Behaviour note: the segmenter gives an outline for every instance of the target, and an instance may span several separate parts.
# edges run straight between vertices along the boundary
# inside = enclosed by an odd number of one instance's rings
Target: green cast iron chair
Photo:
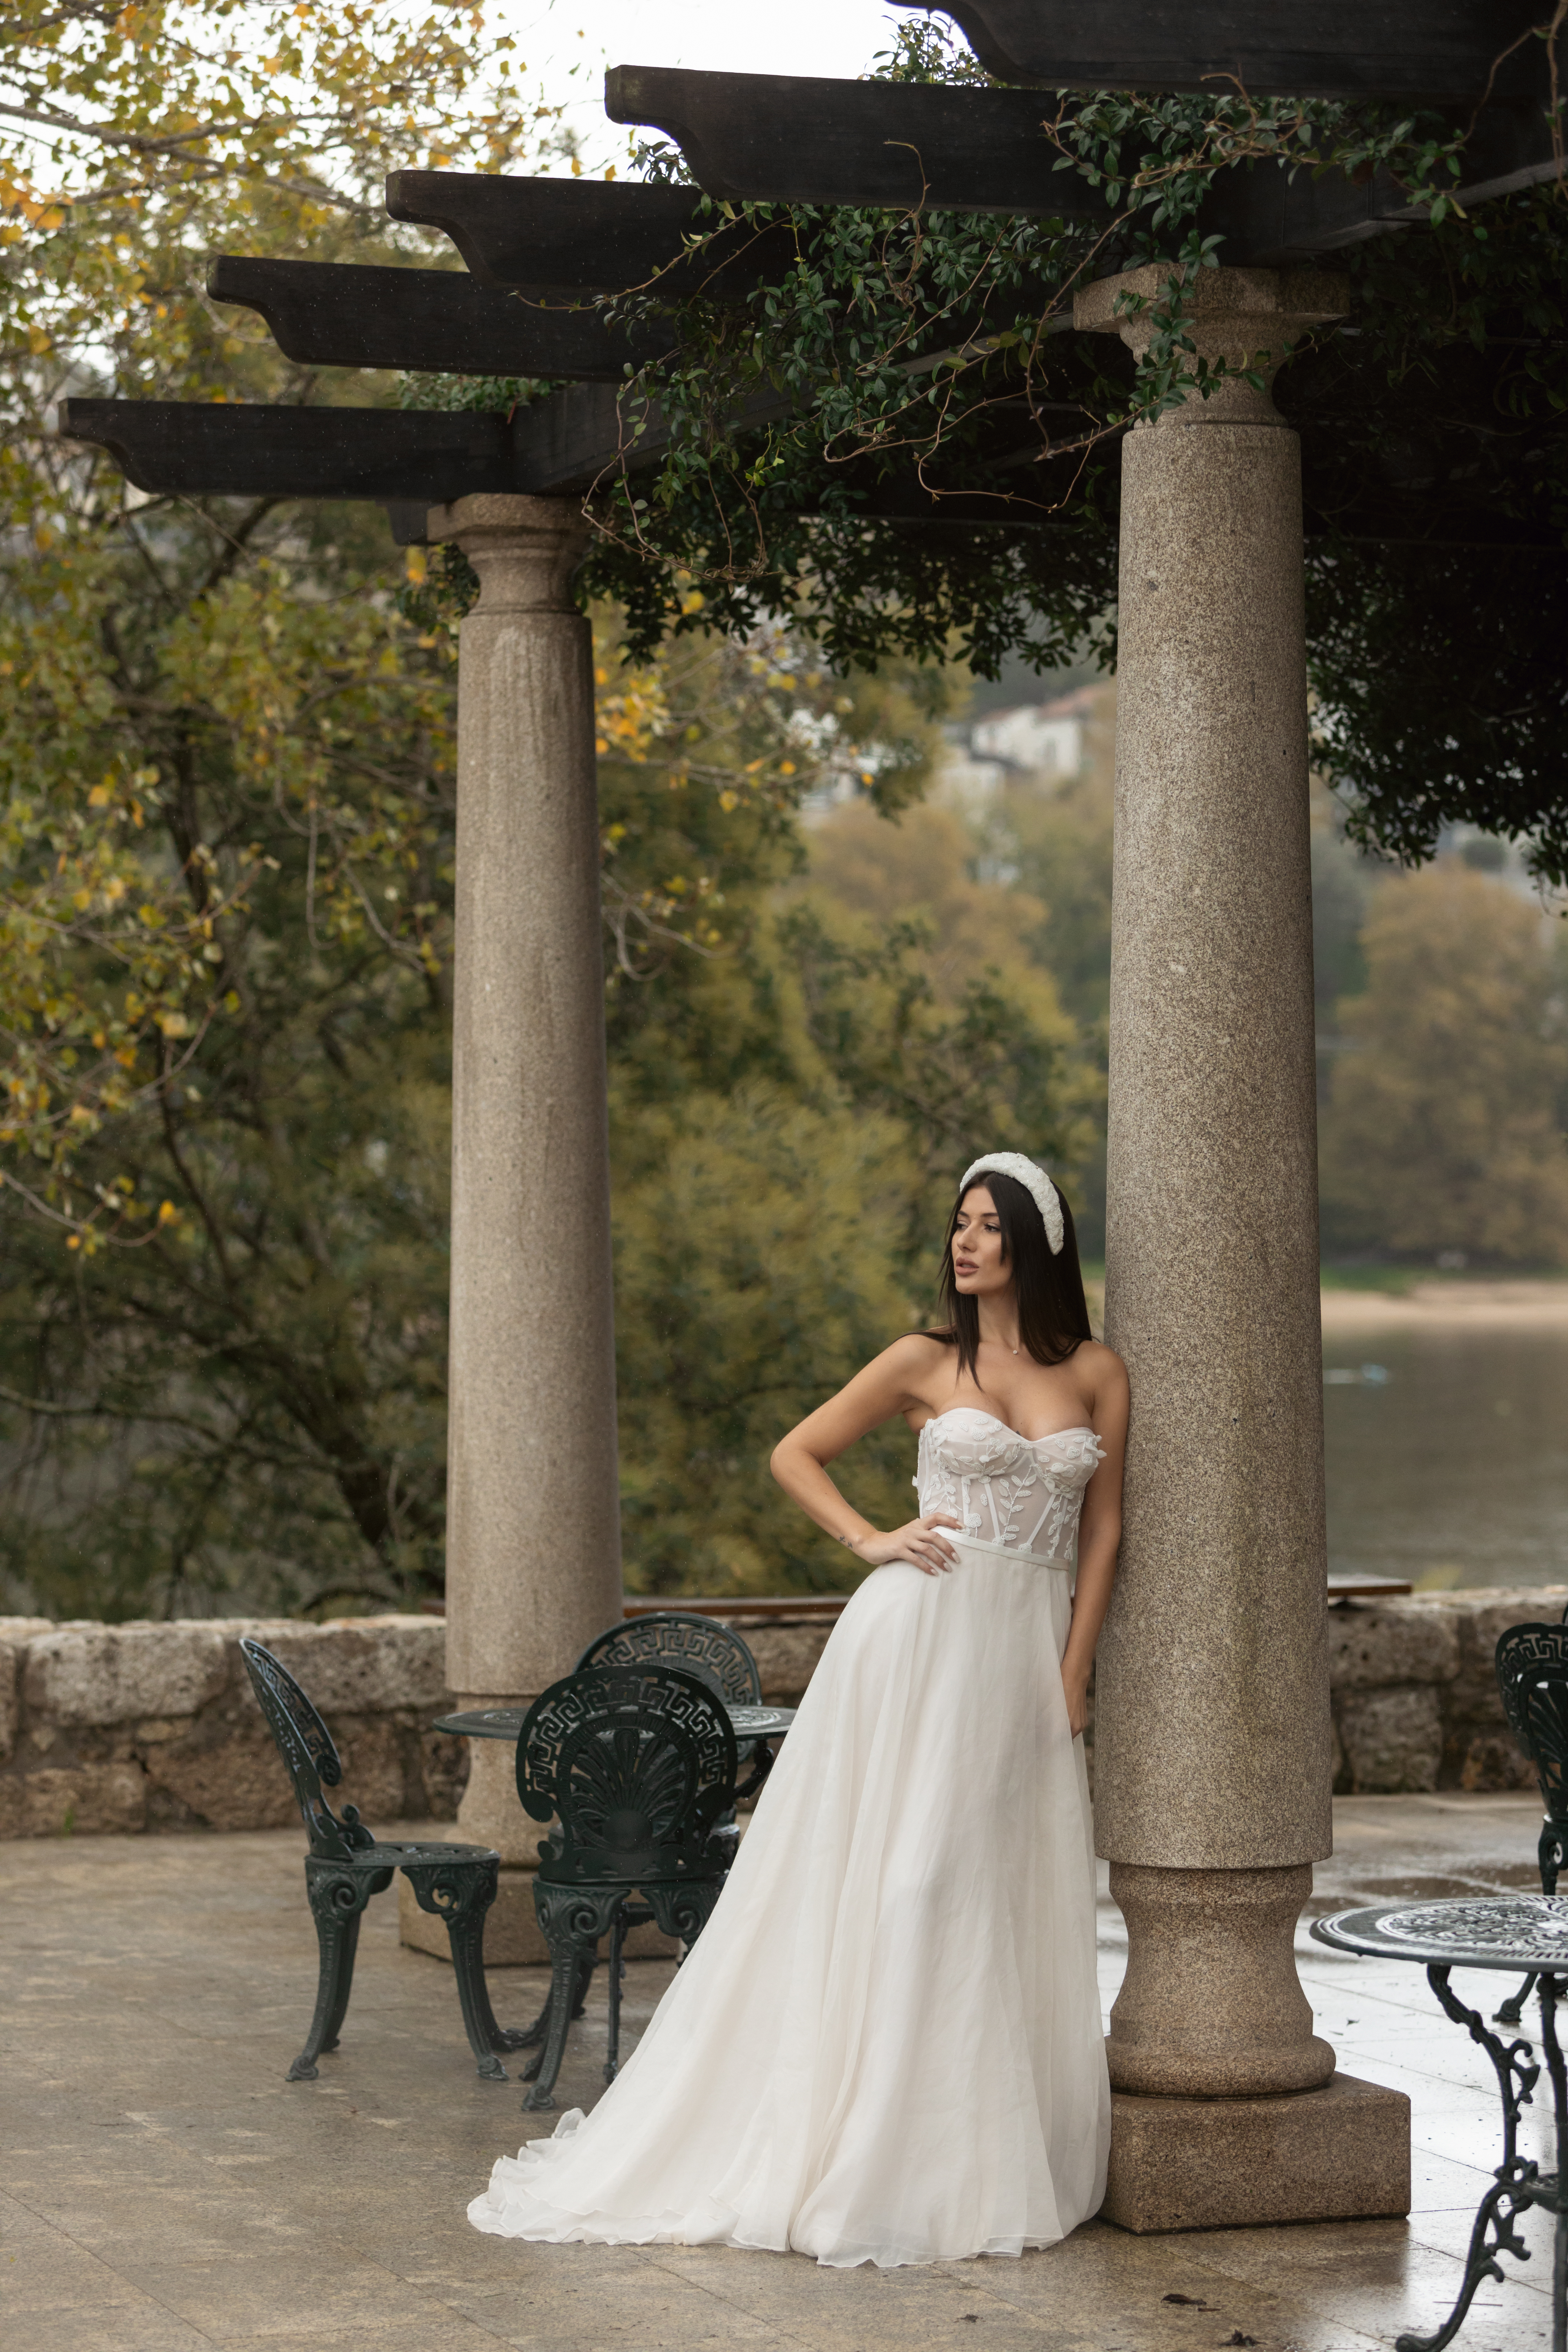
[[[701,1679],[732,1705],[761,1704],[761,1681],[756,1661],[743,1639],[721,1621],[694,1612],[671,1610],[646,1614],[616,1623],[594,1638],[576,1662],[574,1673],[600,1666],[664,1664]]]
[[[743,1638],[721,1622],[696,1612],[668,1610],[617,1622],[593,1639],[577,1660],[574,1673],[599,1666],[665,1664],[705,1682],[731,1706],[756,1706],[762,1703],[761,1677],[755,1658]],[[745,1739],[737,1748],[738,1769],[752,1765],[752,1776],[737,1789],[737,1798],[742,1801],[757,1793],[773,1763],[773,1750],[765,1744]]]
[[[1495,1672],[1509,1726],[1535,1769],[1543,1806],[1543,1822],[1536,1853],[1543,1893],[1554,1895],[1560,1874],[1568,1866],[1568,1609],[1562,1623],[1522,1623],[1506,1629],[1495,1649]],[[1536,1979],[1531,1973],[1495,2013],[1495,2021],[1518,2025]]]
[[[464,2024],[480,2076],[500,2082],[508,2078],[496,2053],[525,2045],[526,2033],[500,2027],[493,2014],[483,1969],[483,1923],[498,1889],[499,1855],[486,1847],[433,1841],[379,1843],[351,1803],[335,1814],[321,1791],[342,1782],[342,1761],[322,1718],[285,1665],[260,1643],[246,1636],[238,1644],[253,1689],[290,1776],[310,1840],[305,1866],[308,1895],[319,1938],[320,1969],[316,2007],[304,2047],[288,2072],[289,2081],[314,2080],[321,2053],[335,2049],[350,1997],[361,1917],[371,1897],[387,1888],[399,1869],[408,1877],[421,1908],[445,1919]]]
[[[601,1938],[608,1935],[609,2040],[605,2080],[613,2082],[618,2066],[622,1946],[628,1928],[649,1921],[689,1947],[698,1938],[719,1897],[736,1841],[720,1826],[736,1801],[736,1745],[727,1712],[710,1684],[691,1674],[651,1664],[587,1669],[565,1677],[541,1695],[525,1717],[516,1752],[518,1794],[531,1818],[561,1826],[541,1842],[533,1903],[552,1961],[551,1992],[542,2013],[521,2040],[542,2046],[527,2074],[526,2110],[551,2110],[570,2022],[581,2011]]]

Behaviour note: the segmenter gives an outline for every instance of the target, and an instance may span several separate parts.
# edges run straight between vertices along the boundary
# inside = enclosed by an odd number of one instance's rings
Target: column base
[[[1100,2216],[1135,2234],[1405,2215],[1410,2210],[1410,2102],[1405,2095],[1337,2072],[1322,2088],[1277,2095],[1217,2099],[1112,2094],[1112,2133],[1108,2187]]]
[[[533,1870],[502,1864],[498,1895],[485,1920],[484,1958],[486,1969],[510,1966],[549,1966],[550,1953],[537,1925],[532,1895]],[[449,1962],[449,1942],[444,1920],[419,1908],[407,1878],[398,1874],[399,1934],[401,1944]],[[627,1958],[676,1958],[679,1946],[650,1925],[633,1929],[624,1947]]]

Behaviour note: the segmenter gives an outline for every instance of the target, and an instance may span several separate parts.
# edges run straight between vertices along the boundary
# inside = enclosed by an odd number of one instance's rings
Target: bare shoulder
[[[876,1370],[885,1378],[897,1382],[902,1391],[919,1397],[945,1361],[952,1363],[952,1347],[927,1333],[915,1331],[900,1335],[874,1361]]]
[[[1093,1339],[1080,1343],[1075,1353],[1074,1363],[1081,1381],[1096,1404],[1126,1398],[1129,1388],[1128,1374],[1123,1361],[1118,1354],[1101,1342]]]

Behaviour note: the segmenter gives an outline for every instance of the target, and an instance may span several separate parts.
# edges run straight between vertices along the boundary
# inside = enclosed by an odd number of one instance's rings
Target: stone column
[[[1291,1941],[1315,1861],[1331,1851],[1305,656],[1299,446],[1268,395],[1237,374],[1127,436],[1123,455],[1107,1236],[1107,1338],[1128,1362],[1132,1396],[1122,1558],[1097,1675],[1096,1837],[1129,1927],[1130,1961],[1107,2045],[1117,2106],[1107,2216],[1137,2230],[1405,2210],[1408,2201],[1408,2103],[1338,2075],[1297,1979]],[[1197,274],[1189,331],[1200,354],[1270,379],[1291,342],[1346,309],[1342,281],[1314,273],[1217,269]],[[1076,325],[1146,341],[1165,273],[1151,268],[1096,284],[1077,299]]]
[[[458,543],[480,576],[481,595],[461,625],[458,709],[447,1664],[447,1684],[464,1707],[526,1702],[571,1668],[584,1645],[622,1613],[604,1013],[591,635],[569,592],[588,537],[575,501],[475,495],[430,514],[427,536]],[[458,1833],[501,1850],[503,1885],[485,1939],[489,1960],[542,1959],[529,1878],[542,1829],[521,1811],[510,1745],[476,1741]],[[443,1952],[444,1927],[406,1905],[404,1939]]]

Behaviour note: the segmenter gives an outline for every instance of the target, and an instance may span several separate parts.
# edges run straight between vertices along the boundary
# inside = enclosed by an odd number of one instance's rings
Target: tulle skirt
[[[1096,1975],[1092,1850],[1083,1749],[1070,1736],[1058,1670],[1071,1609],[1066,1573],[954,1542],[960,1564],[938,1579],[900,1562],[872,1572],[846,1605],[760,1801],[721,1900],[619,2077],[589,2115],[568,2113],[553,2134],[500,2159],[468,2218],[485,2232],[543,2242],[719,2243],[808,2253],[827,2265],[918,2263],[1052,2244],[1098,2209],[1104,2191],[1110,2107]]]

